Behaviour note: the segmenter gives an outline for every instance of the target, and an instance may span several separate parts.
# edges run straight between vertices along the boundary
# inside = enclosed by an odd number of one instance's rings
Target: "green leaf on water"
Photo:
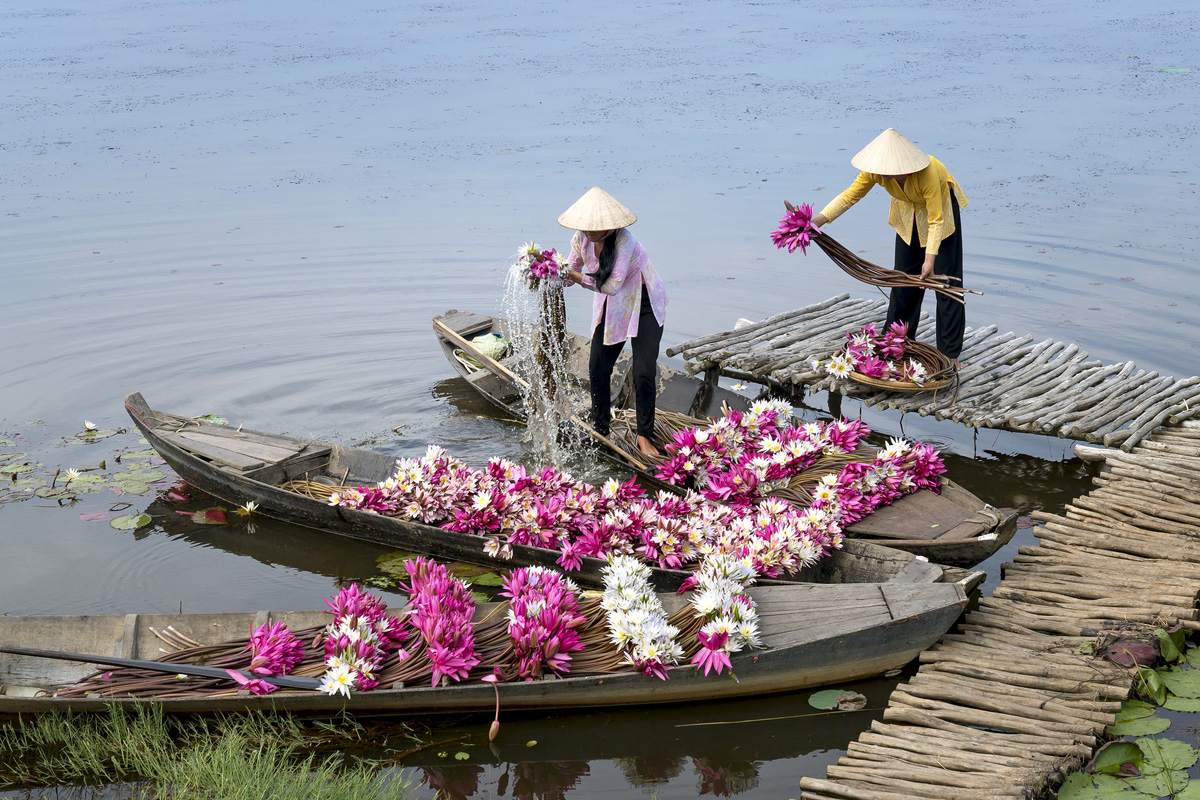
[[[1058,791],[1058,800],[1110,800],[1110,798],[1126,798],[1130,800],[1146,797],[1142,793],[1131,790],[1124,780],[1105,775],[1091,775],[1081,772],[1076,772],[1068,776]]]
[[[1141,777],[1128,779],[1130,786],[1153,797],[1169,796],[1182,789],[1190,782],[1186,770],[1164,770],[1152,775],[1148,774]]]
[[[464,761],[469,759],[469,754],[463,751],[455,752],[454,758],[457,760]]]
[[[110,521],[110,526],[119,530],[134,530],[150,523],[153,519],[147,514],[144,513],[135,515],[122,515],[115,518]]]
[[[1173,797],[1173,800],[1200,800],[1200,781],[1189,781],[1188,785],[1181,790],[1176,792]]]
[[[0,446],[13,447],[17,446],[15,442],[6,438],[0,438]]]
[[[1142,738],[1135,741],[1141,748],[1145,755],[1147,772],[1152,768],[1160,771],[1165,770],[1188,770],[1200,760],[1200,754],[1195,747],[1183,741],[1166,738]]]
[[[865,698],[860,694],[848,689],[829,689],[813,693],[808,700],[810,706],[825,710],[861,708],[865,706]]]
[[[480,591],[472,591],[472,596],[473,600],[477,603],[485,603],[490,602],[491,598],[484,592]]]
[[[1200,698],[1200,669],[1173,667],[1173,668],[1160,670],[1159,673],[1162,681],[1170,691],[1178,697],[1191,698]]]
[[[503,575],[495,572],[486,572],[468,579],[470,584],[475,585],[497,587],[502,586],[504,577]]]
[[[1114,724],[1107,727],[1106,732],[1111,736],[1117,737],[1154,735],[1167,730],[1170,726],[1170,720],[1159,716],[1155,716],[1142,719],[1133,720]]]
[[[1170,710],[1182,712],[1200,712],[1200,698],[1184,698],[1173,695],[1168,696],[1167,700],[1164,702],[1163,707]]]
[[[28,456],[28,454],[23,452],[10,452],[8,453],[0,453],[0,461],[12,461],[18,458],[24,458]]]
[[[7,488],[15,490],[23,490],[48,485],[48,481],[42,477],[34,476],[26,476],[15,481],[4,483],[0,483],[0,490]]]
[[[1143,752],[1137,743],[1128,741],[1113,741],[1106,744],[1096,753],[1090,765],[1091,770],[1096,773],[1122,774],[1125,763],[1131,763],[1140,769],[1145,759]]]
[[[78,443],[87,444],[96,442],[116,435],[123,432],[123,429],[107,429],[101,430],[84,431],[72,437],[68,437],[65,441],[69,443]]]
[[[10,475],[15,474],[20,474],[30,472],[37,468],[36,466],[24,463],[19,464],[7,464],[0,467],[0,474],[6,474]]]
[[[1130,699],[1123,702],[1121,710],[1115,715],[1115,722],[1119,723],[1147,717],[1154,715],[1157,711],[1157,707],[1144,701],[1134,699]]]
[[[58,486],[52,487],[48,485],[39,488],[34,492],[35,496],[45,499],[56,499],[73,498],[76,496],[76,492],[70,488],[65,486]]]
[[[147,459],[158,455],[157,451],[151,448],[122,454],[121,455],[122,460],[131,459]]]

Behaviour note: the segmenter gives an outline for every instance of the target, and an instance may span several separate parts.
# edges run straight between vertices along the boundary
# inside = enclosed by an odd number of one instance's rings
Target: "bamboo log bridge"
[[[844,333],[872,322],[879,328],[887,315],[885,300],[852,299],[846,293],[801,309],[786,312],[742,328],[690,340],[667,350],[668,355],[683,355],[693,373],[705,371],[711,380],[724,375],[781,389],[786,392],[823,391],[853,397],[872,407],[930,415],[972,427],[990,427],[1083,440],[1129,450],[1155,428],[1200,417],[1200,377],[1176,378],[1138,369],[1133,361],[1108,366],[1091,358],[1077,346],[1049,339],[1035,343],[1032,336],[998,332],[996,325],[966,330],[957,386],[935,391],[909,393],[889,392],[834,378],[814,364],[835,354],[845,343]],[[932,344],[934,327],[923,313],[918,340]]]
[[[804,777],[800,782],[802,800],[879,800],[1047,797],[1068,773],[1088,760],[1132,687],[1130,674],[1098,655],[1106,645],[1118,639],[1150,641],[1154,627],[1178,624],[1200,631],[1194,603],[1200,583],[1200,498],[1194,477],[1200,470],[1200,421],[1185,421],[1176,429],[1155,431],[1131,453],[1077,445],[1080,458],[1106,461],[1094,489],[1057,515],[1038,513],[1040,545],[1021,547],[1012,563],[1004,565],[1002,585],[965,617],[959,628],[921,655],[917,675],[894,691],[881,721],[874,721],[823,779]]]

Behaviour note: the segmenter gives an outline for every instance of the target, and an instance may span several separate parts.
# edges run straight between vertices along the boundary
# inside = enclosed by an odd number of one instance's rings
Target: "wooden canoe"
[[[296,525],[444,559],[501,568],[534,565],[557,568],[558,551],[513,544],[513,559],[501,562],[484,553],[482,537],[333,505],[281,487],[290,480],[306,479],[351,486],[374,485],[395,474],[396,457],[380,453],[262,432],[231,428],[151,409],[139,392],[126,397],[125,408],[146,440],[189,485],[234,506],[257,502],[255,513]],[[960,582],[969,593],[982,580],[983,573],[938,565],[915,555],[861,541],[846,540],[845,546],[789,580],[809,583]],[[582,568],[569,575],[584,587],[602,587],[601,573],[605,560],[585,557]],[[654,583],[663,591],[675,590],[688,575],[686,571],[654,568]]]
[[[683,703],[779,693],[874,676],[907,663],[940,638],[958,618],[968,600],[960,583],[799,584],[752,587],[765,648],[733,656],[737,682],[726,675],[704,675],[690,665],[676,667],[667,682],[632,671],[499,684],[500,705],[503,710],[545,710]],[[349,699],[306,690],[281,690],[269,695],[238,694],[231,680],[229,693],[218,697],[126,698],[49,696],[55,687],[76,682],[97,671],[91,664],[0,653],[0,714],[57,711],[101,711],[111,704],[126,706],[154,702],[173,713],[267,710],[318,712],[373,709],[416,714],[490,712],[496,702],[493,686],[478,679],[490,670],[478,670],[465,681],[432,688],[426,684],[354,693]],[[154,631],[170,627],[203,645],[245,640],[260,624],[282,621],[294,630],[326,624],[331,617],[320,611],[270,613],[38,616],[0,617],[0,645],[95,655],[170,661]],[[687,601],[682,596],[662,595],[668,615]],[[476,621],[496,612],[490,603],[476,607]]]
[[[942,477],[940,493],[924,490],[902,497],[846,529],[848,536],[923,556],[942,564],[968,567],[980,563],[1010,541],[1016,530],[1016,512],[993,508],[956,483]],[[520,390],[521,379],[511,371],[512,355],[494,359],[473,345],[471,338],[488,333],[506,334],[506,320],[472,312],[452,311],[433,318],[433,328],[445,355],[457,372],[478,392],[513,418],[525,419]],[[720,414],[723,405],[745,411],[751,402],[743,396],[666,365],[659,364],[657,409],[704,420]],[[644,480],[660,488],[680,491],[656,479],[649,463],[632,446],[632,432],[620,433],[620,421],[615,419],[611,436],[601,436],[588,422],[576,416],[571,422],[584,438],[594,441],[605,457],[636,472]],[[572,332],[568,345],[571,375],[579,377],[581,396],[586,397],[590,339]],[[614,368],[613,387],[614,408],[633,409],[633,391],[627,380],[631,358],[627,347]]]

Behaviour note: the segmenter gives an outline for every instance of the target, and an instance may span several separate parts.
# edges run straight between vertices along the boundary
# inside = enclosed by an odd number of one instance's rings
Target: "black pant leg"
[[[925,289],[912,287],[893,287],[890,293],[889,307],[885,325],[885,330],[898,320],[906,325],[908,338],[916,338]],[[914,219],[914,226],[908,244],[897,233],[895,247],[894,270],[910,275],[919,275],[924,262],[925,250],[920,244]]]
[[[937,294],[936,342],[938,350],[950,359],[957,359],[961,353],[965,329],[965,305],[949,297]],[[938,254],[935,258],[934,274],[947,276],[957,279],[951,281],[950,286],[962,286],[963,270],[963,256],[962,233],[959,204],[952,192],[951,197],[955,232],[941,243]]]
[[[635,392],[638,435],[653,440],[657,386],[657,361],[664,327],[658,323],[653,313],[646,303],[639,319],[639,334],[631,339],[632,355],[632,366]]]
[[[613,370],[625,342],[610,345],[604,344],[604,323],[603,318],[592,334],[589,362],[589,376],[593,423],[596,430],[606,436],[610,433],[611,417],[611,379]]]

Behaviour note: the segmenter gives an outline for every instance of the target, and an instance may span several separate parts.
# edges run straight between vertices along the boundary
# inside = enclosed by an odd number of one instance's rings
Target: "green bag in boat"
[[[472,338],[471,343],[481,352],[493,360],[499,360],[508,352],[509,340],[495,333],[487,333]],[[454,354],[461,362],[476,368],[483,368],[482,364],[470,354],[461,349],[455,349]]]

